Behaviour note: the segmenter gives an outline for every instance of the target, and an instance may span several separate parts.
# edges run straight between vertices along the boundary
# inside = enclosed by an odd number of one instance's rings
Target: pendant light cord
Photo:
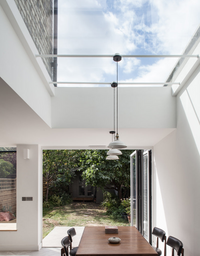
[[[117,74],[117,80],[116,95],[116,136],[118,136],[118,128],[119,124],[118,109],[119,109],[118,102],[118,62],[116,62]]]
[[[113,109],[114,113],[113,114],[113,131],[116,132],[115,129],[115,121],[116,123],[115,119],[115,115],[116,115],[115,111],[115,107],[116,101],[115,103],[116,97],[116,93],[115,92],[116,88],[114,86],[113,90],[114,88],[114,94],[113,105],[114,103]],[[113,137],[115,138],[115,133]]]

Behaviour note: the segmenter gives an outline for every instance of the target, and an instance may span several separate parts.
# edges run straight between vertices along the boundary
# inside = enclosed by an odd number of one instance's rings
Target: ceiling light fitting
[[[109,152],[108,150],[107,155],[122,155],[122,152],[120,150],[116,149],[109,149]],[[110,131],[110,132],[112,135],[112,141],[113,143],[113,139],[115,132],[116,131]]]
[[[122,155],[122,152],[120,150],[116,149],[109,149],[109,152],[108,150],[107,155]]]
[[[116,155],[110,155],[106,157],[106,160],[118,160],[120,158]]]
[[[111,86],[114,90],[114,113],[113,117],[114,123],[114,132],[116,126],[116,136],[114,136],[114,141],[111,142],[108,146],[108,148],[113,149],[119,149],[128,147],[125,144],[119,140],[119,102],[118,85],[118,62],[121,61],[122,57],[118,54],[115,54],[115,56],[113,56],[113,60],[116,62],[117,76],[116,78],[117,82],[113,82],[111,85]]]
[[[107,155],[106,160],[118,160],[119,158],[115,156],[123,154],[122,153],[120,150],[116,149],[109,149],[109,151],[107,153],[108,157]],[[111,131],[108,133],[112,134],[112,142],[114,137],[115,131]],[[115,127],[115,120],[114,122],[114,129]]]

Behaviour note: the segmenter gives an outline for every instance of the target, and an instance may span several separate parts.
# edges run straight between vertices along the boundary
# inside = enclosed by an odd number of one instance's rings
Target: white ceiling
[[[72,129],[74,128],[66,129],[52,129],[16,94],[1,78],[0,78],[0,144],[2,147],[20,144],[38,144],[45,148],[105,148],[111,142],[111,136],[107,129]],[[120,139],[129,146],[127,148],[137,148],[152,147],[175,129],[120,129]]]

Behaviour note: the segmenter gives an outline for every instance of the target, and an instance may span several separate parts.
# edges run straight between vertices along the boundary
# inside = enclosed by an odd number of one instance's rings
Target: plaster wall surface
[[[56,88],[55,93],[55,97],[52,98],[52,128],[108,128],[112,129],[113,125],[113,88]],[[176,128],[176,98],[171,95],[171,90],[170,86],[165,88],[119,88],[119,128],[126,128]]]
[[[41,189],[42,188],[41,181],[42,177],[41,158],[42,156],[40,148],[38,145],[18,145],[17,148],[17,231],[0,231],[0,245],[1,251],[8,250],[37,250],[41,248],[42,238],[42,205],[41,200],[42,196]],[[30,149],[30,159],[24,159],[24,150]],[[33,201],[22,201],[22,197],[33,197]]]
[[[199,101],[200,89],[199,85],[200,83],[200,67],[198,67],[189,78],[185,86],[177,96],[177,130],[173,132],[165,138],[154,147],[154,218],[154,225],[164,229],[167,233],[167,236],[171,235],[178,238],[183,242],[185,250],[185,255],[199,255],[198,242],[200,239],[200,232],[199,228],[200,224],[200,206],[199,202],[200,192],[200,123],[200,105]]]
[[[0,66],[0,76],[29,106],[51,127],[51,97],[41,77],[35,67],[35,66],[21,41],[19,36],[16,32],[1,5],[3,2],[0,5],[0,34],[4,36],[1,37],[0,58],[1,61]],[[12,7],[15,12],[16,16],[23,22],[13,0],[11,7]]]

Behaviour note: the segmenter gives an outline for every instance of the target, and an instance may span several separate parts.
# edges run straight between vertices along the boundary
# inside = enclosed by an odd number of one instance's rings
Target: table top
[[[89,227],[86,226],[83,233],[79,246],[78,250],[76,254],[78,256],[99,256],[97,255],[108,256],[112,255],[125,256],[137,255],[144,256],[153,256],[158,255],[151,246],[139,232],[135,227],[125,226],[118,226],[118,234],[105,234],[105,227],[101,226],[97,226]],[[111,244],[107,242],[109,237],[119,237],[122,241],[118,244]]]

